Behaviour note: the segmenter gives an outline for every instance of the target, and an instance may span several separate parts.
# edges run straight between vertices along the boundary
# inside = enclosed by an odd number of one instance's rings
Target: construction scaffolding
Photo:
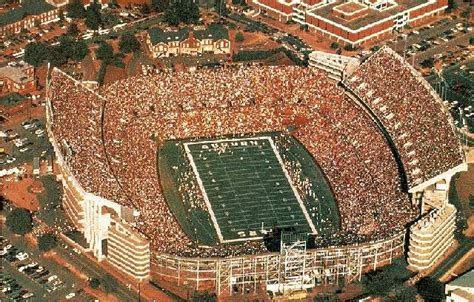
[[[152,276],[180,286],[184,285],[193,287],[198,290],[210,290],[221,296],[225,296],[271,290],[276,290],[283,293],[298,289],[303,289],[319,285],[338,284],[342,281],[347,283],[360,279],[363,273],[391,263],[393,259],[402,256],[404,252],[405,235],[405,231],[385,240],[363,244],[320,249],[306,249],[306,240],[297,237],[281,243],[281,252],[264,254],[223,258],[189,258],[160,254],[153,258],[152,271]]]

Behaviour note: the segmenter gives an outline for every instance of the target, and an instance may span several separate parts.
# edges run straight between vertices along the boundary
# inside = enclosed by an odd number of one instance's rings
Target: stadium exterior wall
[[[121,217],[123,206],[85,191],[70,170],[52,131],[52,125],[54,121],[54,116],[49,97],[46,102],[46,127],[49,139],[55,152],[58,169],[57,179],[61,181],[63,189],[63,207],[67,216],[77,229],[83,233],[86,241],[89,245],[89,249],[99,261],[105,260],[127,275],[141,281],[150,277],[150,251],[149,242],[140,234],[132,229]]]
[[[179,285],[189,285],[199,290],[215,290],[219,296],[225,296],[237,293],[254,292],[264,289],[268,286],[279,284],[284,288],[285,284],[284,276],[286,259],[284,254],[276,253],[224,258],[188,258],[169,255],[157,255],[152,260],[152,277]],[[363,272],[374,270],[382,266],[390,264],[396,258],[404,255],[405,231],[382,241],[364,244],[307,250],[300,260],[305,272],[302,278],[306,280],[311,279],[313,286],[319,285],[336,284],[342,279],[348,282],[360,279]]]

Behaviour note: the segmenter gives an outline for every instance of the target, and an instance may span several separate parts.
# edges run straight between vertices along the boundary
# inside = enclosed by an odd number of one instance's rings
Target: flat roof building
[[[351,0],[347,1],[343,0],[251,0],[250,4],[259,10],[283,22],[291,20],[304,25],[333,40],[354,46],[360,45],[370,41],[384,38],[394,31],[402,28],[407,25],[411,25],[443,11],[447,8],[447,0]]]

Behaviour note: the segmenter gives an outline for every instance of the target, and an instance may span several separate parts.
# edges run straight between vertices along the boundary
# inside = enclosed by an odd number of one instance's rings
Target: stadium
[[[318,285],[359,280],[362,273],[390,263],[405,252],[407,229],[426,212],[426,199],[428,195],[432,205],[439,196],[427,192],[443,190],[456,172],[468,169],[450,116],[437,95],[416,71],[391,49],[383,47],[340,81],[334,81],[322,70],[293,66],[234,66],[185,72],[164,71],[127,78],[93,90],[56,68],[50,70],[47,86],[47,129],[55,152],[59,178],[64,186],[63,205],[69,218],[84,235],[89,249],[100,261],[104,260],[137,280],[153,278],[176,284],[211,290],[222,296],[261,290],[285,293]]]

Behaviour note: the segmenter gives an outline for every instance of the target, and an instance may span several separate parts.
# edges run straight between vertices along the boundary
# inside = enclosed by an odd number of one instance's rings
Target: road
[[[452,254],[450,255],[448,259],[439,265],[430,275],[434,278],[438,279],[456,263],[460,258],[472,248],[474,248],[474,241],[466,239],[466,242],[460,247]]]
[[[108,273],[96,263],[87,258],[87,257],[74,252],[72,248],[64,248],[61,243],[56,249],[57,253],[66,260],[70,263],[74,265],[87,275],[92,278],[96,278],[101,279]],[[138,294],[132,292],[124,285],[117,281],[118,285],[114,293],[120,300],[125,301],[138,301]]]

